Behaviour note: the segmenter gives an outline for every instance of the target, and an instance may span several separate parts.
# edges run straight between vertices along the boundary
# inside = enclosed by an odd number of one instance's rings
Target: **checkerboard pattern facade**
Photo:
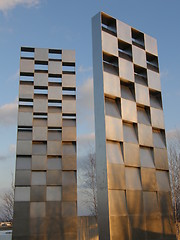
[[[175,239],[174,230],[172,219],[171,200],[168,164],[162,102],[160,78],[158,60],[157,43],[155,39],[104,13],[100,13],[92,19],[93,45],[94,96],[95,112],[96,159],[97,166],[98,219],[99,237],[104,240],[107,239],[116,240]]]
[[[77,239],[77,190],[76,137],[76,86],[75,63],[75,52],[70,50],[33,48],[29,47],[21,47],[20,69],[19,96],[17,143],[16,175],[15,180],[15,199],[13,229],[13,239],[44,239]]]

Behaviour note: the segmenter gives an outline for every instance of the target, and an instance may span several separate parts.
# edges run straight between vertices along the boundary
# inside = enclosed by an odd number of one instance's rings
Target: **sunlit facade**
[[[17,140],[16,175],[15,180],[15,198],[13,228],[13,239],[29,239],[77,239],[77,176],[76,171],[77,167],[76,160],[76,86],[75,63],[75,52],[70,50],[33,48],[29,47],[21,47],[19,91]]]
[[[157,44],[156,39],[104,13],[98,13],[92,20],[93,48],[93,65],[95,121],[97,179],[98,221],[99,236],[100,240],[117,240],[176,239],[174,233],[174,226],[172,218],[170,186],[164,122],[157,48]]]

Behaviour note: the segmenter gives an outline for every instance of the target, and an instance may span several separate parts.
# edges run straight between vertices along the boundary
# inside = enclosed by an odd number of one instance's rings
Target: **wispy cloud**
[[[0,107],[0,125],[3,126],[7,126],[16,124],[17,120],[17,98],[14,102],[5,104],[1,106]]]
[[[4,12],[2,13],[8,13],[6,12],[14,8],[19,5],[22,5],[26,7],[33,7],[37,6],[40,2],[40,0],[0,0],[0,11]]]
[[[85,67],[81,65],[80,65],[78,69],[78,71],[79,73],[90,72],[92,71],[92,67]]]

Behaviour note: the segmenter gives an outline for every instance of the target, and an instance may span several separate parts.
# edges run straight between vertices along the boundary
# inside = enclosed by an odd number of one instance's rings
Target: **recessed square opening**
[[[31,99],[21,99],[20,97],[19,102],[19,106],[33,106],[33,100]]]
[[[144,106],[138,105],[137,107],[138,123],[143,123],[141,124],[149,125],[151,124],[150,117],[150,108],[146,106]]]
[[[62,75],[56,74],[49,74],[48,77],[48,82],[51,83],[58,83],[62,84]]]
[[[134,143],[138,143],[137,125],[136,123],[131,123],[123,121],[123,125],[124,141],[127,142]]]
[[[33,119],[43,119],[47,120],[47,113],[34,113],[33,115]]]
[[[118,60],[118,58],[112,55],[106,54],[108,53],[103,53],[103,63],[104,71],[105,71],[112,74],[117,75],[119,75]]]
[[[26,47],[21,47],[21,59],[29,59],[33,60],[34,58],[34,48]]]
[[[144,167],[151,168],[155,168],[154,161],[153,148],[145,147],[141,146],[140,149],[140,156],[141,166]]]
[[[62,101],[61,100],[57,101],[59,100],[48,100],[48,107],[60,107],[61,109],[62,105]]]
[[[126,82],[121,80],[120,82],[121,86],[121,94],[122,98],[130,100],[135,101],[135,96],[134,83],[130,82]]]
[[[147,79],[147,70],[144,68],[134,65],[134,72],[135,82],[141,84],[145,86],[148,86]]]
[[[118,41],[118,45],[119,57],[124,58],[124,59],[132,61],[132,45],[129,44],[123,41],[119,40]]]
[[[162,109],[162,101],[161,92],[150,90],[150,103],[151,107],[158,108],[158,109]]]
[[[65,65],[63,65],[62,68],[63,74],[65,71],[66,73],[69,72],[71,73],[69,74],[74,73],[75,75],[75,66]]]
[[[34,94],[39,95],[47,95],[48,93],[48,88],[46,87],[39,87],[35,86],[34,89]]]
[[[56,61],[54,60],[61,61],[62,57],[62,50],[58,49],[49,49],[49,53],[48,56],[49,60]]]
[[[146,53],[147,68],[154,71],[159,72],[159,70],[158,57],[153,55],[149,53]]]
[[[35,72],[40,72],[38,71],[43,72],[41,71],[45,72],[48,72],[48,62],[46,61],[35,61]]]
[[[119,98],[113,99],[105,97],[105,113],[106,115],[118,118],[121,118],[121,107],[120,100]]]
[[[71,119],[75,120],[76,118],[76,114],[63,114],[62,117],[62,119]]]
[[[62,95],[76,95],[76,88],[63,88],[62,91]]]
[[[153,128],[153,135],[154,147],[159,148],[164,148],[166,147],[165,132],[164,130]]]
[[[108,163],[119,164],[124,164],[123,147],[123,143],[121,142],[111,141],[107,140],[106,143],[106,147],[107,157]]]
[[[115,36],[117,36],[116,23],[116,19],[113,18],[103,13],[102,12],[101,18],[102,16],[102,22],[101,27],[102,25],[102,30],[106,31],[106,32],[111,34]]]
[[[143,49],[145,49],[144,42],[144,34],[134,29],[132,29],[132,41],[133,45],[137,46]]]

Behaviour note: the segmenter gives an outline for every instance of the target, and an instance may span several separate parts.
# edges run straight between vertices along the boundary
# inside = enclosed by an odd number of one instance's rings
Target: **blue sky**
[[[158,47],[161,78],[166,131],[172,131],[173,129],[180,128],[180,114],[178,102],[180,104],[180,63],[179,59],[180,51],[180,17],[179,13],[180,7],[180,0],[153,0],[149,1],[139,0],[93,0],[89,1],[81,0],[72,1],[46,0],[0,0],[0,65],[1,67],[0,80],[1,85],[0,90],[0,194],[5,189],[9,187],[11,182],[11,172],[14,172],[15,166],[16,123],[17,115],[18,78],[20,46],[27,46],[68,49],[76,49],[77,91],[78,105],[77,109],[78,119],[78,125],[79,161],[85,157],[86,152],[93,141],[94,134],[92,80],[92,54],[91,31],[91,18],[101,10],[124,22],[156,38],[158,42]]]

